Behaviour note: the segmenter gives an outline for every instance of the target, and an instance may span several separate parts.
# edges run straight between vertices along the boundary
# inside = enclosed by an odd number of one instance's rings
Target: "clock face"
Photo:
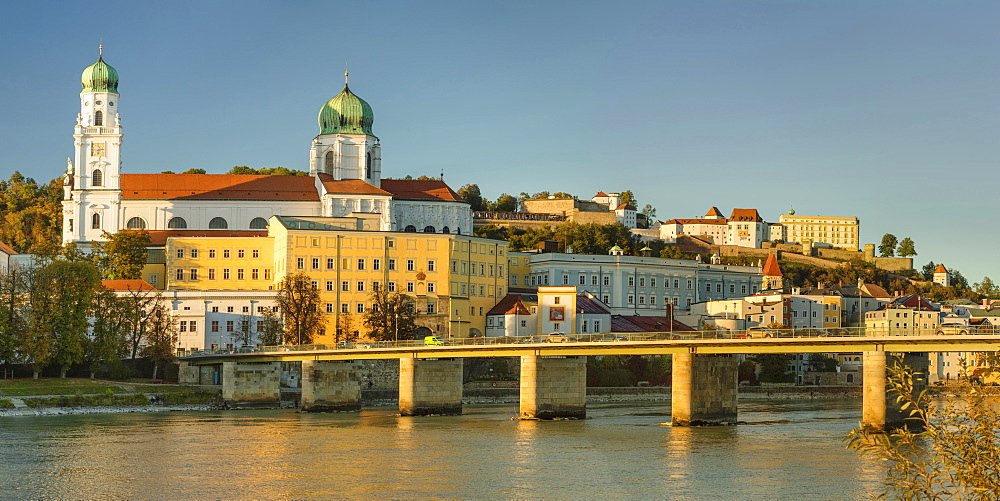
[[[105,143],[92,143],[92,149],[91,156],[99,157],[105,155]]]

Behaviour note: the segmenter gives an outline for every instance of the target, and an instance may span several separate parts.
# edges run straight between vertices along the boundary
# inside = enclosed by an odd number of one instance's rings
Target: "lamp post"
[[[398,337],[398,333],[399,321],[400,317],[398,311],[395,314],[395,321],[394,325],[395,329],[395,342],[397,346],[398,344],[399,339]]]

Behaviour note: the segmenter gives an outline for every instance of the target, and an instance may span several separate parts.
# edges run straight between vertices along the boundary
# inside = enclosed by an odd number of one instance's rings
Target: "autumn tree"
[[[898,242],[896,236],[888,233],[887,233],[882,236],[881,242],[878,248],[881,256],[886,257],[894,257],[896,248]]]
[[[22,253],[51,253],[61,239],[62,221],[62,180],[58,179],[42,184],[37,183],[34,179],[25,177],[16,170],[7,181],[0,180],[0,241],[7,243],[16,251]]]
[[[387,292],[383,287],[369,294],[373,305],[364,314],[363,320],[368,332],[369,337],[376,340],[413,339],[417,328],[415,321],[416,316],[413,299],[403,294]]]
[[[234,333],[234,337],[242,346],[246,346],[250,345],[254,334],[251,315],[247,314],[243,314],[238,319],[238,324]]]
[[[261,314],[260,327],[257,332],[259,341],[266,346],[273,346],[281,344],[283,339],[283,327],[280,318],[272,308],[266,308]]]
[[[112,234],[103,231],[102,236],[105,240],[92,243],[92,259],[103,277],[110,280],[133,279],[140,279],[147,260],[147,249],[151,242],[149,233],[144,229],[139,230],[125,230]]]
[[[277,287],[279,291],[277,301],[283,317],[283,323],[285,330],[285,343],[292,344],[309,344],[318,333],[322,323],[322,314],[320,308],[320,298],[317,287],[313,285],[311,278],[305,273],[284,276]]]
[[[336,342],[345,341],[352,341],[358,339],[358,330],[356,327],[356,320],[352,314],[344,313],[339,316],[339,324]]]
[[[910,237],[904,237],[899,243],[898,248],[896,252],[900,257],[909,257],[916,256],[917,252],[915,251],[914,242]]]
[[[143,355],[151,360],[154,365],[153,379],[156,379],[160,367],[175,360],[175,347],[177,343],[177,331],[174,320],[166,306],[157,301],[150,310],[145,321],[145,326],[147,342],[142,351]]]
[[[282,175],[305,176],[309,175],[309,173],[305,171],[297,170],[279,166],[272,168],[264,168],[256,169],[244,165],[242,166],[235,166],[225,173],[231,175]]]

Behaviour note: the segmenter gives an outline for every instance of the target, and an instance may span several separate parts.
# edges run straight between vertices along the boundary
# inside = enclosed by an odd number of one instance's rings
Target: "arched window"
[[[372,176],[372,157],[370,152],[366,154],[366,178],[371,180]]]
[[[97,126],[103,126],[103,112],[99,110],[95,112],[94,125]]]
[[[325,156],[325,172],[332,173],[334,166],[334,155],[332,151],[328,151]]]
[[[215,217],[210,221],[209,226],[210,229],[228,229],[228,223],[224,218],[220,217]]]
[[[450,233],[450,230],[448,226],[444,226],[442,229],[442,233],[446,233],[444,234]]]
[[[142,218],[138,217],[133,217],[128,220],[126,227],[131,230],[146,229],[146,222]]]
[[[256,217],[250,222],[249,229],[267,229],[267,220],[260,217]]]
[[[415,232],[417,231],[414,225],[408,225],[404,228],[404,232]]]
[[[426,233],[435,233],[436,231],[436,229],[432,226],[426,226],[423,231]]]
[[[854,383],[854,375],[852,374],[847,374],[846,382],[849,383]]]
[[[100,214],[96,213],[92,215],[92,229],[101,229],[101,218]]]
[[[95,169],[92,174],[92,186],[102,186],[103,178],[102,171],[98,169]]]
[[[187,227],[186,220],[180,217],[173,217],[168,221],[167,228],[170,229],[186,229]]]

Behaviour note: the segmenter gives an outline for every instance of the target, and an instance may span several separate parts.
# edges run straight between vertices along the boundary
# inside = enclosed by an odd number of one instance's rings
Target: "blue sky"
[[[660,219],[700,216],[711,206],[755,208],[770,222],[793,206],[798,214],[861,217],[863,241],[876,243],[886,231],[916,240],[918,266],[932,260],[960,270],[971,281],[1000,276],[993,249],[1000,247],[1000,235],[990,223],[997,206],[1000,115],[999,4],[983,2],[788,1],[678,2],[105,2],[95,3],[21,2],[5,6],[1,90],[7,101],[0,127],[0,178],[16,170],[44,181],[60,175],[71,152],[81,70],[97,59],[97,45],[103,41],[105,60],[120,72],[124,172],[182,171],[195,166],[218,174],[236,165],[306,169],[309,143],[317,133],[316,114],[323,103],[342,89],[344,66],[349,63],[352,90],[372,105],[383,150],[383,176],[440,174],[454,187],[476,182],[490,199],[502,193],[566,191],[587,199],[598,191],[632,190],[641,204],[653,204]]]

